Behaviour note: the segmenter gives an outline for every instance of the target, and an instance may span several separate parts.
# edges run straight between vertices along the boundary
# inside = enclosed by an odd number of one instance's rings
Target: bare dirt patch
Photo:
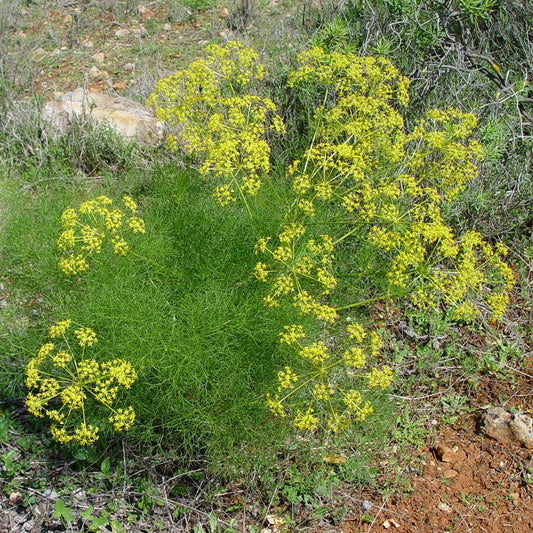
[[[357,499],[373,506],[369,509],[359,508],[345,520],[340,529],[345,533],[384,531],[435,533],[451,531],[459,533],[484,533],[525,532],[533,530],[533,451],[516,444],[500,442],[481,434],[478,426],[479,410],[462,417],[450,426],[445,427],[429,439],[428,445],[416,453],[411,467],[406,467],[405,474],[406,489],[402,492],[395,492],[392,496],[371,492]],[[533,358],[529,358],[524,370],[519,373],[515,383],[488,377],[480,384],[476,394],[470,400],[471,405],[479,407],[504,402],[508,409],[523,409],[531,404],[533,393]],[[382,473],[385,484],[387,476],[386,467]]]

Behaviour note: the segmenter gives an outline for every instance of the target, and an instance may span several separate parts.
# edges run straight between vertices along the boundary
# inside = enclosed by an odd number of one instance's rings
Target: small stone
[[[450,463],[454,462],[456,458],[456,453],[452,449],[445,445],[441,443],[437,443],[434,447],[435,454],[439,461],[443,462]]]
[[[221,17],[226,18],[229,16],[229,10],[227,8],[223,8],[222,10],[221,8],[220,15]]]
[[[36,525],[34,521],[33,520],[29,520],[25,522],[23,526],[24,531],[27,531],[31,533],[38,531],[41,531],[41,528],[36,529]]]
[[[88,49],[92,49],[94,46],[93,42],[90,40],[86,40],[88,41],[83,42],[83,46]]]
[[[100,76],[101,74],[101,72],[99,68],[94,65],[88,71],[91,78],[96,78]]]
[[[162,28],[163,28],[164,31],[168,32],[172,30],[172,28],[171,24],[167,23],[165,23]]]
[[[362,511],[366,513],[372,509],[373,505],[373,503],[367,500],[362,500],[364,501],[361,504]]]
[[[528,416],[521,413],[513,413],[513,417],[511,421],[510,426],[517,440],[527,448],[529,449],[533,449],[533,419]]]
[[[124,71],[128,73],[133,73],[135,70],[135,64],[133,63],[126,63],[124,66]]]
[[[447,479],[452,479],[458,476],[458,472],[456,470],[452,469],[448,469],[443,472],[443,476]]]
[[[266,516],[266,519],[269,524],[269,525],[273,526],[277,528],[278,527],[284,526],[286,521],[283,517],[279,517],[275,515],[271,514],[270,514]]]
[[[118,91],[124,91],[126,88],[126,83],[122,82],[116,82],[112,84],[112,88]]]
[[[12,505],[16,505],[22,501],[22,494],[19,492],[11,492],[9,496],[9,503]]]
[[[387,519],[382,525],[384,529],[389,529],[392,527],[399,528],[400,526],[400,524],[393,519]]]
[[[114,36],[115,34],[115,38],[119,39],[123,37],[127,36],[130,34],[130,30],[126,28],[121,28],[117,30],[116,29]]]
[[[86,500],[87,496],[87,492],[82,489],[77,489],[71,494],[73,498],[77,500],[78,501],[82,501]]]
[[[442,502],[437,505],[438,509],[442,511],[447,513],[451,513],[452,512],[452,508],[447,504],[443,502]]]
[[[102,66],[104,64],[105,58],[105,54],[102,52],[98,52],[93,55],[92,58],[99,66]]]
[[[478,426],[479,431],[500,442],[513,443],[519,443],[530,449],[533,449],[533,419],[521,413],[511,412],[501,407],[497,406],[483,411],[479,417]]]
[[[43,492],[43,496],[52,500],[56,500],[58,496],[58,495],[55,489],[51,488],[48,489],[47,489]]]

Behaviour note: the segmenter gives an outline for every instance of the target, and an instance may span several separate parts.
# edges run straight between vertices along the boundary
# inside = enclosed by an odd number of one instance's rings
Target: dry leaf
[[[386,529],[388,529],[391,527],[399,528],[400,526],[400,524],[393,519],[388,519],[383,523],[383,527]]]
[[[324,456],[323,461],[325,464],[334,465],[340,465],[345,463],[347,459],[345,457],[338,455],[333,454],[329,454]]]

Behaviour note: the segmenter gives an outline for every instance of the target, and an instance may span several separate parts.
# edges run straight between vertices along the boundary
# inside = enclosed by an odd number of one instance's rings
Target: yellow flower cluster
[[[336,432],[344,431],[352,422],[363,422],[373,411],[371,402],[365,398],[360,390],[353,389],[353,385],[356,380],[362,388],[386,390],[393,382],[393,370],[387,365],[378,368],[372,364],[380,355],[383,340],[377,331],[368,331],[359,323],[351,323],[346,327],[345,334],[348,344],[333,348],[323,341],[305,342],[306,335],[303,326],[298,324],[286,326],[280,336],[280,343],[292,346],[303,360],[307,362],[309,370],[301,374],[296,373],[291,367],[287,366],[278,372],[278,389],[276,395],[267,397],[267,406],[275,416],[290,417],[294,426],[301,430],[312,431],[320,427]],[[299,405],[305,404],[304,409],[291,407],[295,403]]]
[[[257,241],[255,248],[256,253],[266,256],[265,260],[270,262],[259,261],[255,266],[254,275],[259,281],[270,282],[273,288],[272,292],[265,297],[265,303],[270,306],[278,306],[280,297],[291,295],[294,306],[304,314],[310,314],[322,320],[332,322],[337,316],[335,309],[320,302],[320,298],[332,292],[338,283],[331,271],[334,258],[334,245],[331,236],[324,234],[318,239],[302,239],[306,231],[305,227],[301,224],[292,222],[284,226],[277,237],[278,246],[270,246],[271,238],[262,238]],[[318,297],[313,297],[306,288],[311,288],[318,293]]]
[[[515,276],[511,268],[503,259],[508,252],[501,243],[494,246],[484,240],[478,232],[471,231],[464,234],[458,241],[456,247],[457,253],[449,258],[449,268],[435,268],[430,279],[431,287],[450,308],[453,317],[458,320],[471,321],[484,311],[486,306],[490,312],[492,320],[497,321],[501,319],[509,303],[509,294],[515,283]]]
[[[289,86],[298,87],[305,91],[311,87],[323,92],[323,105],[317,107],[314,114],[315,126],[314,142],[305,152],[300,160],[293,163],[289,169],[296,195],[305,196],[297,201],[304,215],[309,216],[317,209],[316,202],[340,201],[348,208],[355,210],[361,207],[358,197],[365,186],[372,190],[375,185],[372,174],[379,168],[385,168],[402,160],[405,137],[403,130],[403,120],[396,107],[407,106],[409,81],[385,58],[360,57],[350,53],[327,53],[318,46],[298,55],[300,66],[288,76]]]
[[[407,132],[401,112],[408,104],[409,81],[385,58],[359,57],[351,53],[328,52],[316,46],[299,55],[297,68],[289,74],[286,82],[314,107],[310,114],[311,144],[287,169],[286,176],[294,195],[279,208],[281,229],[277,235],[259,238],[254,249],[259,257],[253,272],[257,280],[269,285],[264,304],[275,308],[287,300],[298,312],[316,318],[324,337],[307,340],[302,325],[287,325],[280,334],[281,343],[293,348],[309,371],[301,375],[288,365],[278,372],[278,392],[267,396],[267,405],[274,415],[290,418],[296,428],[308,431],[323,427],[335,432],[345,430],[351,423],[364,421],[372,412],[372,406],[364,391],[370,389],[386,390],[393,381],[393,369],[387,365],[375,366],[382,348],[381,336],[357,323],[349,324],[339,346],[329,341],[331,329],[343,309],[362,305],[377,298],[335,306],[336,290],[341,280],[335,265],[337,255],[360,245],[376,250],[377,261],[384,266],[389,285],[384,293],[404,293],[419,309],[442,308],[457,320],[470,320],[488,308],[493,319],[502,318],[514,283],[514,274],[504,260],[505,247],[486,243],[476,231],[458,237],[444,219],[443,206],[454,199],[477,174],[482,148],[472,137],[476,124],[476,116],[454,109],[430,110]],[[220,205],[228,205],[240,196],[251,212],[245,196],[256,194],[269,168],[270,149],[266,139],[269,131],[283,133],[284,127],[271,100],[257,96],[256,83],[266,75],[254,52],[233,41],[224,46],[207,47],[206,58],[194,62],[186,69],[160,82],[149,100],[159,118],[176,129],[166,140],[171,151],[179,147],[200,160],[199,173],[215,180],[214,195]],[[86,239],[97,247],[99,235],[87,231]],[[73,256],[72,260],[84,261],[84,255]],[[63,240],[70,243],[73,237],[67,233]]]
[[[136,215],[137,211],[137,203],[130,197],[125,195],[122,199],[123,208],[113,208],[111,199],[103,195],[94,199],[83,202],[77,211],[72,208],[65,209],[60,217],[63,230],[57,241],[57,246],[62,254],[59,260],[59,267],[66,275],[74,275],[89,269],[88,256],[101,253],[104,242],[109,241],[115,254],[126,255],[130,248],[124,237],[124,233],[146,233],[144,220]]]
[[[26,386],[30,389],[26,398],[26,405],[29,412],[38,417],[47,417],[52,423],[50,430],[53,438],[62,443],[76,442],[82,445],[90,445],[98,440],[99,427],[87,423],[87,416],[99,405],[112,412],[107,418],[117,432],[128,429],[134,423],[135,415],[132,407],[114,409],[113,404],[117,398],[119,386],[129,389],[138,377],[130,362],[118,359],[99,363],[85,354],[86,348],[93,346],[98,340],[94,331],[87,327],[79,327],[69,335],[72,324],[70,318],[56,322],[49,328],[48,335],[51,341],[42,345],[36,356],[29,361],[26,371]],[[82,354],[76,358],[73,349],[77,344]],[[72,342],[72,337],[76,338],[76,343]]]
[[[159,81],[154,92],[148,99],[148,105],[154,108],[156,116],[177,130],[167,138],[167,145],[172,152],[180,146],[192,156],[201,158],[200,173],[203,177],[212,177],[223,184],[215,186],[214,197],[223,206],[235,201],[237,193],[255,195],[260,187],[262,177],[270,171],[270,147],[265,137],[268,131],[284,134],[285,128],[273,102],[268,98],[251,94],[252,85],[264,78],[265,68],[259,63],[257,53],[235,41],[230,41],[225,46],[211,45],[205,48],[206,57],[195,61],[186,69]]]
[[[385,102],[396,101],[404,107],[408,104],[408,94],[409,82],[407,78],[400,75],[398,71],[388,59],[381,57],[360,57],[352,53],[337,52],[329,53],[317,46],[299,54],[297,58],[300,67],[289,75],[288,82],[289,86],[303,85],[309,83],[333,88],[335,92],[333,96],[343,97],[358,94],[365,96],[370,95]]]
[[[388,278],[391,284],[410,294],[411,301],[422,310],[443,305],[455,320],[472,320],[484,309],[489,309],[494,320],[501,318],[509,300],[508,294],[514,283],[514,276],[502,257],[501,249],[494,249],[477,234],[468,234],[458,238],[442,217],[442,205],[453,200],[477,174],[483,148],[471,136],[478,123],[474,115],[454,109],[428,111],[409,133],[405,132],[402,118],[398,110],[408,102],[408,81],[384,58],[360,58],[352,54],[327,53],[318,47],[299,55],[300,66],[289,76],[289,84],[305,91],[312,87],[323,94],[323,104],[315,109],[315,132],[313,143],[300,158],[289,166],[287,176],[292,180],[299,220],[314,216],[325,207],[331,210],[341,207],[347,222],[345,233],[337,242],[346,241],[357,228],[365,228],[368,242],[383,252],[383,259],[389,263]],[[330,265],[319,276],[326,294],[336,288]],[[258,279],[266,282],[268,274],[277,269],[264,261]],[[269,295],[270,300],[288,292],[283,284],[283,291]],[[298,253],[293,251],[288,258],[292,260]]]

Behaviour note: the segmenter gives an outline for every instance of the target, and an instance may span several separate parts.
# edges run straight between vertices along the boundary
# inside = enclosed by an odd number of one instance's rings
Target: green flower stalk
[[[26,405],[30,413],[39,418],[48,418],[52,423],[50,430],[54,439],[62,443],[76,442],[81,445],[90,445],[98,440],[100,428],[88,422],[89,416],[99,410],[108,411],[107,420],[116,431],[124,431],[131,427],[135,419],[135,412],[131,406],[125,408],[115,407],[119,394],[120,388],[129,389],[138,377],[130,362],[121,359],[117,359],[100,363],[87,355],[86,351],[98,342],[96,334],[91,328],[79,327],[73,330],[73,323],[69,318],[55,323],[48,330],[49,341],[42,345],[36,356],[29,361],[26,371],[26,385],[29,390],[26,399]]]

